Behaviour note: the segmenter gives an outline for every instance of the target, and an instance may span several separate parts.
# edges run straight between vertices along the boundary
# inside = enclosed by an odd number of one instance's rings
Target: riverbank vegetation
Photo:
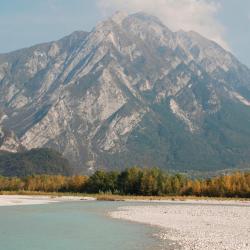
[[[207,179],[192,179],[180,174],[170,174],[161,170],[156,168],[148,169],[134,167],[120,172],[99,170],[89,177],[85,176],[63,176],[59,175],[53,176],[43,175],[24,177],[20,178],[14,177],[0,177],[0,191],[21,192],[38,192],[74,193],[105,194],[144,196],[184,196],[229,197],[250,198],[250,173],[237,172],[230,174]]]

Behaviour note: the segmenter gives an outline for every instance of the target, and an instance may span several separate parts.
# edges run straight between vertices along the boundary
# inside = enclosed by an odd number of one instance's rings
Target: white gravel
[[[182,204],[169,202],[164,204],[141,206],[121,207],[119,211],[115,211],[110,214],[113,218],[123,219],[158,226],[164,229],[164,233],[159,234],[161,238],[176,241],[181,247],[181,249],[191,250],[246,250],[250,249],[250,202],[244,202],[219,202],[207,201],[206,203],[192,202],[192,204],[183,202]]]
[[[31,205],[46,204],[58,202],[67,201],[73,201],[86,200],[90,201],[95,200],[95,198],[89,197],[66,196],[59,196],[61,197],[54,196],[56,197],[50,196],[40,196],[20,195],[0,195],[0,206],[7,206],[26,205]]]

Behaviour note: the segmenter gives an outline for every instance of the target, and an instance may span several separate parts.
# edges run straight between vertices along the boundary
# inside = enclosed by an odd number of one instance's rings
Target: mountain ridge
[[[51,147],[61,152],[72,162],[79,171],[91,171],[97,168],[121,168],[135,165],[152,166],[156,165],[163,168],[199,170],[218,169],[247,165],[250,161],[250,143],[247,142],[250,131],[247,125],[250,120],[250,70],[242,64],[230,53],[215,43],[194,32],[173,32],[161,23],[159,19],[143,13],[128,15],[119,12],[112,17],[100,23],[90,32],[75,32],[61,40],[35,46],[9,54],[0,55],[0,87],[1,121],[0,125],[14,132],[23,146],[29,149],[39,147]]]

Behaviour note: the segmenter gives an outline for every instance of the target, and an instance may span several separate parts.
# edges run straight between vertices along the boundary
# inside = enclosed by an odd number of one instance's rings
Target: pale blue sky
[[[121,10],[127,6],[131,5],[131,9],[126,7],[129,11],[140,10],[145,10],[145,6],[147,5],[146,11],[154,6],[154,13],[157,13],[157,0],[141,0],[141,6],[136,5],[130,0],[35,0],[0,0],[0,53],[6,52],[40,43],[58,39],[76,30],[83,30],[90,31],[95,25],[99,21],[116,10]],[[214,14],[216,21],[214,26],[210,19],[211,28],[218,32],[218,30],[223,30],[222,35],[224,40],[231,49],[232,52],[244,63],[250,67],[250,0],[178,0],[178,4],[169,8],[182,8],[182,2],[185,10],[187,2],[191,4],[202,2],[207,3],[202,6],[208,10],[203,13],[200,7],[196,9],[202,13],[194,20],[189,21],[190,15],[186,17],[188,21],[184,23],[190,22],[190,28],[196,27],[196,24],[201,25],[208,20],[209,26],[209,11],[214,12],[207,4],[214,3],[220,3],[220,6]],[[162,5],[158,5],[161,10],[161,16],[163,16]],[[207,19],[203,19],[202,15],[208,14]],[[221,27],[215,29],[216,24]],[[166,15],[170,13],[166,10]],[[181,15],[185,15],[182,10]],[[176,23],[171,23],[174,27]],[[179,29],[180,23],[177,26]]]

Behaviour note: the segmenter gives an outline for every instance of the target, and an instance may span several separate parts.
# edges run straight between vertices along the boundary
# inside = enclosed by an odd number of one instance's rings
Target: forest
[[[15,153],[9,152],[0,151],[0,175],[8,177],[23,177],[35,174],[36,175],[57,175],[55,174],[64,175],[68,175],[72,174],[72,168],[68,160],[63,157],[60,153],[52,149],[44,148],[35,149],[27,150]]]
[[[90,176],[73,176],[51,175],[35,175],[27,177],[0,177],[0,191],[22,191],[76,193],[88,193],[92,194],[103,193],[126,195],[157,196],[188,196],[221,197],[229,197],[250,198],[250,172],[236,172],[231,174],[205,179],[192,179],[180,174],[171,174],[157,168],[145,168],[133,167],[120,172],[99,170]]]

